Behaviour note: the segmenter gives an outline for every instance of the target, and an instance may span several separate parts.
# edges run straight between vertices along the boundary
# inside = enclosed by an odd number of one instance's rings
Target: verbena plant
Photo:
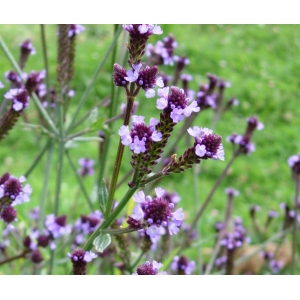
[[[30,40],[21,43],[19,59],[15,59],[1,37],[0,42],[3,51],[13,68],[5,73],[6,84],[0,82],[4,92],[0,110],[0,139],[3,148],[7,137],[19,121],[38,139],[47,139],[38,152],[33,154],[31,167],[18,178],[6,170],[0,177],[0,216],[3,230],[0,245],[0,266],[4,273],[23,274],[129,274],[146,275],[169,274],[227,274],[269,272],[276,274],[284,267],[290,265],[292,274],[296,274],[297,262],[297,232],[300,161],[300,154],[291,156],[288,160],[295,183],[295,200],[292,208],[284,202],[284,220],[278,231],[270,235],[269,226],[277,215],[276,211],[270,211],[263,226],[256,219],[257,206],[251,208],[250,215],[258,245],[248,252],[249,237],[241,219],[232,217],[233,200],[239,192],[231,187],[225,190],[228,199],[223,221],[216,224],[213,247],[208,250],[208,260],[201,259],[205,251],[200,245],[209,237],[200,235],[199,221],[213,198],[215,192],[237,158],[250,154],[256,149],[252,140],[254,131],[263,129],[264,125],[254,116],[247,118],[244,131],[239,129],[225,139],[233,145],[232,153],[224,153],[223,144],[225,138],[212,132],[217,123],[222,121],[222,115],[238,104],[238,99],[224,95],[229,83],[213,74],[207,74],[207,82],[199,84],[199,90],[193,91],[189,87],[192,76],[184,72],[190,60],[185,56],[176,56],[177,41],[174,36],[165,34],[159,25],[139,24],[115,25],[113,40],[84,92],[76,90],[74,79],[76,56],[76,42],[79,34],[84,34],[85,29],[82,25],[70,24],[57,26],[57,53],[56,78],[51,78],[47,43],[44,24],[41,29],[45,69],[41,71],[24,72],[29,56],[36,52]],[[197,204],[198,173],[207,160],[215,160],[215,164],[224,163],[225,167],[215,182],[202,205]],[[85,111],[87,100],[109,58],[111,62],[110,93],[103,99]],[[184,172],[193,172],[194,190],[184,195],[162,188],[160,184],[170,175]],[[43,190],[39,206],[30,211],[25,222],[19,223],[17,216],[18,206],[36,196],[31,188],[33,179],[43,181]],[[70,216],[60,213],[62,204],[65,200],[62,194],[62,182],[74,177],[77,181],[75,198],[67,204]],[[80,143],[97,142],[99,152],[96,157],[82,157],[79,161],[79,170],[72,155]],[[180,201],[194,193],[195,207],[186,212],[180,207]],[[198,116],[209,110],[213,111],[211,127],[198,120]],[[255,269],[245,263],[255,256],[261,260],[259,266]],[[37,167],[45,170],[43,179],[30,176]],[[85,179],[94,175],[95,183],[93,188],[86,188]],[[138,108],[141,101],[147,101],[151,114]],[[153,44],[149,43],[152,35],[163,35],[163,39]],[[76,203],[79,197],[85,199],[85,208],[78,209]],[[173,67],[173,74],[167,74],[160,70],[165,65]],[[74,93],[82,94],[79,103],[73,103]],[[52,183],[50,174],[54,163],[56,180]],[[121,120],[123,124],[116,129],[112,125]],[[292,244],[285,238],[292,231]],[[184,220],[187,212],[191,217],[188,223]],[[89,214],[81,213],[90,210]]]

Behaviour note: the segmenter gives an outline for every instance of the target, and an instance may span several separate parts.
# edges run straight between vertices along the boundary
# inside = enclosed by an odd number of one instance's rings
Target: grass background
[[[226,202],[225,187],[232,187],[240,191],[240,195],[235,200],[233,215],[242,217],[251,237],[249,210],[252,204],[260,205],[259,220],[263,222],[270,208],[279,212],[279,202],[293,203],[294,187],[287,161],[288,157],[300,151],[299,132],[300,125],[299,112],[299,76],[300,62],[298,58],[300,45],[299,25],[170,25],[162,24],[163,36],[150,36],[150,42],[154,44],[158,40],[172,32],[179,45],[175,51],[176,55],[185,55],[191,60],[184,72],[192,75],[191,89],[197,90],[199,85],[207,82],[206,73],[212,73],[231,83],[231,87],[226,90],[225,99],[235,96],[241,104],[225,114],[215,128],[215,132],[223,137],[223,143],[225,151],[225,162],[217,161],[203,161],[196,186],[193,181],[192,170],[166,177],[159,185],[170,191],[176,191],[182,198],[181,205],[184,209],[187,223],[191,222],[197,206],[205,199],[217,177],[222,171],[232,152],[231,145],[224,140],[232,132],[243,133],[246,125],[246,118],[255,115],[265,124],[265,129],[254,134],[256,150],[252,155],[239,157],[220,186],[201,221],[202,236],[206,246],[211,245],[215,222],[223,219]],[[113,25],[85,25],[86,31],[78,37],[76,53],[76,72],[72,85],[76,93],[66,119],[70,120],[78,102],[111,41],[113,33]],[[8,171],[16,177],[24,174],[46,139],[24,128],[21,121],[0,145],[0,175]],[[25,71],[44,69],[39,25],[0,25],[0,34],[17,60],[19,53],[18,44],[30,37],[38,54],[29,58]],[[33,189],[31,201],[18,209],[18,217],[22,224],[26,224],[28,211],[39,204],[43,187],[43,175],[45,171],[45,157],[40,165],[27,179]],[[82,110],[82,116],[99,101],[110,94],[111,73],[111,62],[109,58]],[[78,184],[65,159],[66,165],[63,177],[60,207],[60,214],[69,213],[75,198]],[[56,59],[56,25],[47,25],[46,29],[50,67],[51,85],[55,85]],[[87,142],[70,151],[75,163],[81,156],[87,156],[96,160],[98,151],[98,142]],[[146,120],[159,115],[155,105],[155,99],[146,99],[142,93],[138,96],[139,106],[137,114],[146,115]],[[59,149],[55,149],[47,206],[47,212],[51,213],[53,208],[56,174],[56,154]],[[112,128],[115,134],[107,164],[106,178],[110,178],[118,139],[116,133],[122,121],[116,121]],[[73,221],[83,214],[90,213],[83,198],[79,197],[69,222]],[[199,114],[194,125],[202,127],[210,127],[212,122],[212,111],[206,110]],[[11,68],[3,52],[0,52],[0,81],[5,82],[4,73]],[[129,170],[130,150],[126,149],[120,177]],[[85,180],[87,190],[92,191],[94,178],[90,177]],[[126,189],[126,184],[116,192],[116,198],[120,199]],[[32,102],[27,113],[34,119],[36,112]],[[125,41],[122,35],[119,40],[118,51],[125,47]],[[160,70],[172,74],[172,67],[161,66]],[[181,153],[186,149],[182,140],[177,154]],[[4,89],[0,90],[1,100],[8,87],[7,83]],[[199,196],[195,201],[193,191],[195,185]],[[275,222],[274,230],[279,227],[279,222]],[[103,108],[103,114],[107,113],[108,108]],[[125,101],[121,90],[121,101]]]

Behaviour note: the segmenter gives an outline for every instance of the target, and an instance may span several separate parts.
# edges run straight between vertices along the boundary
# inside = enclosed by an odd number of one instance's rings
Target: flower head
[[[199,112],[200,108],[198,107],[196,102],[194,101],[188,105],[189,100],[186,96],[183,89],[173,86],[171,86],[171,93],[169,96],[169,88],[167,87],[158,90],[158,94],[161,98],[157,99],[157,108],[162,110],[167,115],[169,115],[173,122],[177,123],[183,120],[184,116],[190,116],[192,112]]]
[[[19,88],[21,89],[12,89],[7,92],[4,96],[7,99],[12,100],[12,109],[17,112],[21,112],[22,110],[28,106],[29,102],[29,96],[27,90],[25,89]]]
[[[78,162],[81,167],[78,171],[78,174],[82,176],[83,177],[89,175],[93,175],[94,173],[94,169],[93,169],[95,162],[94,160],[87,158],[80,158]]]
[[[162,189],[158,188],[160,189],[156,189],[156,197],[147,196],[141,191],[133,196],[134,200],[137,204],[133,210],[133,214],[128,218],[127,222],[131,228],[139,229],[143,228],[150,237],[150,238],[154,238],[160,235],[160,226],[167,227],[170,235],[176,234],[179,232],[179,228],[184,218],[184,214],[181,208],[174,211],[174,204],[169,202],[168,200],[164,198],[164,193],[162,193]]]
[[[167,273],[165,271],[159,272],[158,271],[163,265],[154,260],[153,260],[151,264],[149,261],[146,261],[146,263],[142,265],[138,266],[136,272],[132,274],[134,275],[167,275]]]
[[[79,248],[76,248],[72,253],[68,253],[68,257],[71,259],[73,266],[73,274],[76,275],[85,275],[86,271],[86,264],[87,262],[91,262],[93,259],[97,258],[97,254],[94,253],[90,251],[85,251]]]

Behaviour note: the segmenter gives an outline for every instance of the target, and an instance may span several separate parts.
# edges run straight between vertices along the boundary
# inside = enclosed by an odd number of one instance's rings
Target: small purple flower
[[[138,266],[136,272],[132,274],[134,275],[167,275],[167,272],[163,271],[158,273],[158,270],[164,265],[155,261],[154,259],[151,264],[149,261],[146,261],[146,263],[142,265]]]
[[[231,197],[235,197],[239,195],[239,191],[232,188],[226,188],[225,191],[226,194]]]
[[[211,129],[194,126],[194,127],[187,130],[189,134],[195,138],[195,145],[194,143],[195,151],[196,155],[200,157],[202,159],[206,159],[210,158],[215,160],[217,159],[224,160],[224,153],[223,146],[221,142],[221,137],[215,135]]]
[[[194,270],[196,265],[194,261],[188,261],[188,259],[184,256],[175,256],[171,265],[171,269],[178,272],[178,275],[190,275]]]
[[[140,116],[132,115],[132,127],[131,132],[128,126],[122,125],[118,132],[121,138],[121,143],[126,146],[130,146],[131,151],[136,154],[144,153],[147,151],[149,151],[151,143],[161,141],[162,137],[162,133],[155,131],[155,126],[159,121],[151,117],[150,123],[151,124],[147,126],[144,122],[144,117]]]
[[[6,81],[11,83],[11,87],[14,89],[18,88],[16,89],[24,88],[24,84],[22,83],[22,79],[27,80],[27,74],[25,73],[22,74],[22,78],[15,72],[13,71],[9,71],[5,73],[5,77]]]
[[[56,217],[55,216],[54,214],[51,214],[47,216],[45,221],[45,225],[48,231],[50,232],[54,239],[56,239],[62,236],[70,233],[72,229],[71,226],[66,224],[66,215],[64,215]]]
[[[21,111],[28,106],[29,102],[29,97],[28,93],[26,89],[11,89],[3,96],[7,99],[12,100],[12,107],[14,111],[19,112]]]
[[[156,196],[153,200],[151,196],[145,196],[144,192],[140,191],[132,197],[137,204],[133,210],[133,214],[128,218],[127,222],[130,228],[141,229],[142,227],[151,238],[155,238],[160,235],[160,226],[167,227],[170,235],[177,234],[184,218],[184,214],[182,211],[182,207],[173,212],[175,205],[164,198],[163,189],[159,188],[155,190],[156,192]]]
[[[227,260],[227,256],[220,256],[222,257],[218,257],[215,261],[215,264],[218,269],[220,269],[226,264]]]
[[[36,51],[32,44],[32,42],[28,39],[26,40],[22,43],[19,44],[20,47],[22,52],[25,51],[30,53],[28,54],[32,54],[32,55],[36,54]]]
[[[137,34],[137,30],[141,35],[151,36],[149,35],[156,34],[162,34],[163,32],[160,26],[152,24],[124,24],[123,27],[125,30],[132,34]]]
[[[84,30],[85,32],[85,27],[79,24],[70,24],[70,27],[68,35],[70,37],[74,37],[74,36],[79,34],[83,32]]]
[[[270,219],[271,218],[276,218],[278,215],[279,214],[275,211],[273,210],[270,210],[268,215]]]
[[[73,266],[73,274],[76,275],[85,275],[86,273],[86,264],[87,262],[91,262],[93,259],[97,258],[97,255],[94,253],[90,251],[85,251],[79,248],[77,249],[75,249],[72,253],[68,253],[68,257],[71,259]]]
[[[4,88],[4,84],[0,81],[0,88]]]
[[[13,206],[27,202],[30,200],[30,196],[32,192],[32,190],[29,184],[27,184],[24,186],[21,185],[26,181],[26,177],[22,176],[18,179],[8,173],[5,173],[0,179],[0,199],[6,197],[10,198],[10,203],[7,203],[12,206]]]
[[[28,215],[30,219],[31,218],[33,220],[37,220],[39,219],[39,215],[40,209],[39,207],[36,207],[34,208],[30,211]]]
[[[87,158],[80,158],[78,162],[81,167],[78,171],[78,174],[82,176],[83,177],[94,174],[94,169],[93,169],[95,162],[94,160]]]
[[[283,268],[284,264],[282,261],[273,259],[273,260],[270,261],[269,266],[273,273],[277,273]]]
[[[157,108],[163,111],[170,116],[174,123],[180,122],[186,115],[186,117],[190,116],[192,112],[199,112],[200,110],[195,101],[193,101],[188,105],[189,100],[186,96],[183,89],[173,86],[171,86],[171,93],[169,96],[169,88],[167,87],[158,90],[158,94],[161,98],[157,99]]]
[[[293,155],[289,157],[287,163],[288,161],[288,164],[291,168],[295,175],[299,175],[300,173],[300,154],[295,154],[297,155]]]

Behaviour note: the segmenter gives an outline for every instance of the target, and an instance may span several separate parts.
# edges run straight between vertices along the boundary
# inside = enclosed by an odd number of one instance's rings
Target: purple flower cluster
[[[264,129],[264,124],[258,121],[259,120],[255,117],[251,117],[247,119],[248,126],[247,124],[247,126],[246,131],[244,135],[240,135],[235,133],[225,139],[235,145],[239,145],[239,149],[241,153],[247,154],[247,155],[254,151],[255,151],[255,145],[251,142],[251,138],[253,133],[255,129],[260,130]]]
[[[23,42],[24,43],[19,44],[20,48],[20,52],[19,65],[22,70],[24,68],[30,54],[33,55],[36,53],[35,49],[32,44],[30,40],[28,39]]]
[[[18,88],[20,89],[10,89],[4,96],[6,99],[11,100],[12,100],[12,109],[16,112],[20,112],[22,111],[28,106],[29,102],[29,96],[27,90],[22,88]]]
[[[130,39],[128,44],[127,46],[129,53],[129,65],[135,64],[139,64],[141,61],[142,56],[144,55],[145,51],[146,44],[150,36],[154,34],[162,34],[162,31],[160,27],[156,25],[152,24],[124,24],[123,27],[129,34]]]
[[[135,115],[132,118],[132,128],[130,132],[128,126],[122,125],[118,132],[121,138],[121,143],[126,146],[130,146],[131,151],[136,154],[143,153],[150,150],[150,146],[152,142],[159,142],[162,138],[162,134],[156,131],[154,127],[158,124],[158,120],[154,118],[150,118],[150,124],[148,127],[144,122],[144,117]]]
[[[22,80],[26,80],[27,78],[27,74],[24,72],[21,77],[14,71],[8,71],[5,73],[5,77],[6,81],[11,83],[11,88],[15,89],[24,88],[24,84],[23,84]]]
[[[283,268],[284,264],[282,261],[273,259],[273,260],[270,261],[269,266],[272,271],[272,272],[276,274],[277,273]]]
[[[210,158],[215,160],[220,159],[220,160],[224,160],[224,153],[223,146],[221,142],[221,137],[214,135],[212,130],[207,128],[202,128],[195,126],[194,127],[187,130],[189,134],[195,138],[195,142],[194,146],[195,150],[195,154],[201,158],[202,159],[206,159]]]
[[[169,94],[169,87],[165,87],[158,90],[158,95],[161,97],[157,101],[156,107],[161,110],[166,114],[169,115],[173,122],[173,123],[177,123],[183,120],[184,116],[188,117],[194,112],[199,112],[200,108],[197,105],[196,101],[192,101],[188,106],[189,99],[186,96],[183,89],[178,88],[174,86],[171,86],[171,94]]]
[[[167,65],[171,65],[171,67],[174,63],[173,54],[175,48],[177,48],[177,42],[171,33],[169,36],[164,38],[163,41],[157,41],[154,47],[151,43],[149,43],[146,48],[146,56],[150,57],[150,60],[151,64],[156,65],[162,64]]]
[[[64,235],[70,234],[72,230],[72,226],[66,223],[67,219],[66,215],[58,216],[57,217],[53,214],[51,214],[47,216],[45,221],[45,225],[48,231],[53,239],[57,239]]]
[[[169,233],[170,235],[177,234],[184,218],[184,214],[182,211],[182,207],[173,212],[175,205],[164,198],[165,190],[160,188],[155,188],[156,197],[146,196],[142,190],[133,196],[134,201],[138,204],[133,208],[133,213],[129,218],[128,216],[127,222],[130,228],[139,229],[144,229],[151,238],[155,238],[161,234],[160,231],[161,226],[168,228]]]
[[[188,259],[184,256],[175,256],[171,265],[171,268],[173,271],[177,271],[177,274],[180,275],[190,275],[194,270],[196,265],[194,261],[188,261]]]
[[[291,168],[292,170],[295,175],[299,175],[300,173],[300,154],[295,154],[297,155],[293,155],[288,158],[288,164]]]
[[[42,81],[45,79],[46,75],[46,70],[43,70],[38,72],[34,71],[33,71],[29,74],[25,83],[25,87],[28,91],[29,95],[30,94],[33,92],[34,92],[38,95],[40,99],[44,97],[46,95],[47,91],[47,89],[45,83]]]
[[[233,232],[227,233],[224,238],[220,241],[220,245],[225,247],[229,250],[233,250],[237,248],[241,247],[246,240],[246,230],[244,227],[240,218],[236,218],[234,222],[234,225]]]
[[[6,172],[0,179],[0,217],[5,223],[10,223],[16,219],[16,212],[13,206],[24,203],[29,201],[32,190],[29,184],[24,185],[26,186],[21,185],[27,180],[23,175],[18,179]]]
[[[97,258],[97,255],[91,251],[85,251],[79,248],[77,249],[75,249],[72,253],[68,253],[68,257],[71,259],[73,266],[73,274],[76,275],[85,275],[86,273],[86,264],[87,262],[91,262],[93,259]]]
[[[88,215],[81,215],[81,217],[75,222],[74,227],[76,234],[74,245],[79,245],[85,242],[85,236],[88,235],[96,230],[96,229],[100,224],[103,220],[103,216],[102,215],[99,211],[96,211]]]
[[[81,167],[78,171],[78,174],[83,177],[94,174],[94,168],[95,161],[91,159],[87,158],[80,158],[78,162]]]
[[[83,32],[84,30],[85,32],[85,27],[79,24],[70,24],[70,28],[68,34],[68,35],[70,38]]]
[[[114,68],[113,79],[116,86],[124,87],[127,95],[130,96],[136,96],[141,88],[146,92],[145,96],[148,98],[151,98],[155,96],[155,92],[154,88],[157,86],[161,87],[165,86],[161,77],[157,77],[158,69],[156,66],[148,67],[149,66],[142,67],[142,63],[138,64],[132,64],[132,69],[126,70],[119,65],[115,63]],[[132,92],[128,87],[129,83],[136,83],[136,89]]]
[[[158,270],[164,265],[161,263],[156,262],[158,261],[153,260],[152,263],[148,261],[146,261],[146,263],[142,265],[138,266],[136,272],[131,275],[167,275],[167,272],[163,271],[162,272],[158,272]]]

